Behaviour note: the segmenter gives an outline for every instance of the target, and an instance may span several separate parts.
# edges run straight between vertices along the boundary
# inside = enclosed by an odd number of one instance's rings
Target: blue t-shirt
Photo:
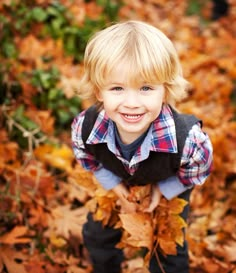
[[[147,134],[148,130],[139,137],[136,140],[129,144],[124,144],[120,138],[116,125],[114,123],[115,133],[115,139],[120,151],[121,155],[128,161],[130,161],[139,146],[140,146]]]

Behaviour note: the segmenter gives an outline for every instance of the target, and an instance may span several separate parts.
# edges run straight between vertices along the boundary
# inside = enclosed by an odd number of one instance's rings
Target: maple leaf
[[[47,227],[48,223],[47,221],[48,217],[46,212],[44,210],[42,206],[37,205],[34,209],[34,207],[31,207],[29,214],[30,214],[28,220],[30,225],[32,226],[37,225],[37,226],[39,225],[43,227]]]
[[[96,201],[96,210],[94,213],[94,218],[99,221],[102,221],[103,224],[106,225],[108,224],[113,213],[116,205],[117,199],[116,195],[111,191],[107,191],[102,188],[103,187],[97,187],[99,188],[95,191],[95,194],[94,198]]]
[[[154,216],[153,224],[156,235],[156,238],[155,238],[157,246],[165,254],[172,255],[176,255],[176,243],[183,246],[184,238],[184,234],[182,228],[186,227],[186,223],[183,219],[179,214],[183,211],[184,208],[187,203],[185,200],[178,198],[174,198],[169,201],[164,198],[162,198],[158,207],[156,208]]]
[[[151,219],[151,215],[146,213],[135,213],[131,214],[127,213],[128,214],[119,214],[120,219],[122,223],[122,227],[128,232],[129,236],[125,241],[128,244],[135,247],[145,247],[151,250],[153,246],[153,228],[151,224],[152,223]]]
[[[27,243],[31,242],[31,239],[28,237],[27,236],[29,230],[28,229],[26,226],[15,226],[10,232],[6,233],[0,237],[0,242],[4,244],[8,244],[10,245],[22,243]]]
[[[63,206],[58,206],[55,208],[51,210],[51,215],[49,218],[49,222],[47,235],[51,238],[51,235],[55,235],[58,237],[62,237],[68,240],[71,235],[75,237],[80,238],[82,241],[82,227],[85,222],[86,222],[88,210],[84,207],[72,210],[69,205],[65,205]]]

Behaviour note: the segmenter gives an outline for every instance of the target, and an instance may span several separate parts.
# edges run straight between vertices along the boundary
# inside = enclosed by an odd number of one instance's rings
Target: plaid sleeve
[[[210,173],[212,168],[213,150],[211,142],[207,134],[203,132],[198,124],[195,124],[190,131],[185,143],[181,160],[181,166],[178,175],[179,178],[182,183],[187,186],[192,185],[199,185],[203,184]]]
[[[86,151],[82,138],[82,126],[84,119],[85,112],[83,111],[76,117],[74,119],[71,126],[71,128],[72,148],[76,159],[82,166],[84,168],[87,170],[94,171],[100,168],[101,167],[100,165],[91,154]]]

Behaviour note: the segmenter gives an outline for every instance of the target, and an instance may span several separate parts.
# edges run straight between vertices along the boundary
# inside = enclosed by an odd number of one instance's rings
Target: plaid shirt
[[[174,153],[178,153],[177,146],[176,133],[174,120],[170,108],[167,106],[163,106],[160,114],[157,119],[153,121],[143,142],[135,153],[130,162],[123,158],[115,143],[114,124],[107,116],[104,110],[100,112],[86,143],[90,144],[107,143],[108,149],[116,155],[116,157],[122,161],[127,171],[132,175],[137,169],[140,162],[148,158],[150,151],[159,152]],[[212,146],[208,136],[202,131],[199,124],[195,124],[190,131],[185,143],[181,160],[181,166],[177,174],[180,181],[186,187],[203,184],[210,172],[212,163]],[[93,156],[86,151],[82,140],[81,133],[85,112],[85,110],[75,118],[72,124],[72,145],[74,152],[76,158],[85,169],[95,172],[102,168],[101,163],[96,160]]]

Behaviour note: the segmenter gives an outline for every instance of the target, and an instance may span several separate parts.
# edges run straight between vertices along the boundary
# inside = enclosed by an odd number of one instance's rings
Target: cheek
[[[161,97],[157,97],[159,98],[156,98],[150,101],[148,107],[149,111],[155,115],[159,115],[160,112],[163,104],[163,99]]]

